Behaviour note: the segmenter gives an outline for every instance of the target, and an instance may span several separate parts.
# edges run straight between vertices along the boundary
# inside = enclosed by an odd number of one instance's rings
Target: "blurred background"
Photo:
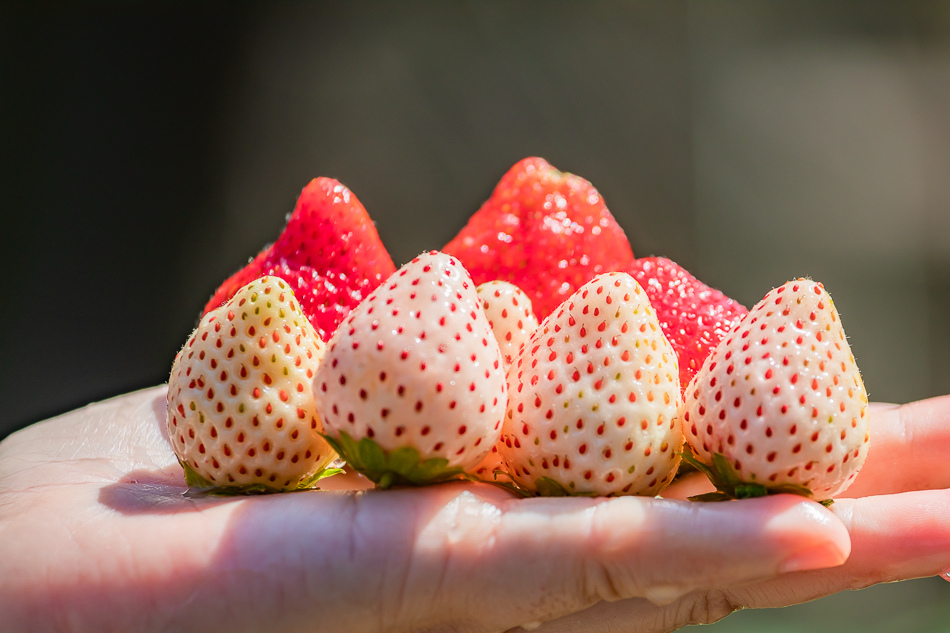
[[[318,174],[341,179],[366,206],[397,263],[448,242],[516,160],[534,154],[594,182],[640,255],[665,254],[748,306],[791,277],[808,276],[823,282],[836,300],[872,400],[902,402],[950,392],[950,67],[950,4],[934,2],[625,2],[604,0],[584,2],[144,3],[0,2],[0,235],[5,288],[0,349],[0,438],[22,426],[91,402],[165,381],[173,359],[216,285],[277,236],[301,188]],[[950,631],[950,586],[928,579],[862,590],[779,611],[739,612],[706,631]]]

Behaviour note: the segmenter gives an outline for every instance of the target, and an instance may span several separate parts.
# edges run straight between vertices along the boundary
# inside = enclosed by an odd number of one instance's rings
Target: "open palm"
[[[787,495],[723,503],[692,503],[678,499],[703,483],[686,481],[666,493],[669,498],[565,499],[521,499],[488,484],[452,483],[420,489],[372,490],[355,474],[321,481],[323,490],[238,498],[187,496],[184,478],[164,433],[165,388],[156,386],[25,428],[0,444],[0,631],[418,631],[502,631],[520,626],[541,631],[669,631],[689,623],[715,621],[739,607],[781,606],[880,582],[933,575],[950,567],[950,469],[950,396],[899,407],[875,406],[872,415],[872,446],[867,464],[848,494],[827,510],[815,503]]]

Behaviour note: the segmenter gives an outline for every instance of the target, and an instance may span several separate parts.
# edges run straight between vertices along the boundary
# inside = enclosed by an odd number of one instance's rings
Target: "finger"
[[[733,594],[737,604],[755,607],[768,607],[802,602],[843,590],[858,589],[879,583],[934,576],[950,568],[950,490],[916,491],[900,494],[838,501],[835,511],[849,527],[853,545],[852,554],[846,564],[833,570],[792,574],[763,583],[758,586],[737,590]]]
[[[848,555],[849,543],[843,526],[821,506],[785,496],[752,501],[735,507],[632,498],[608,500],[566,499],[517,500],[490,486],[447,485],[425,490],[374,492],[352,498],[352,505],[328,518],[325,507],[317,519],[297,520],[302,532],[288,542],[285,531],[274,531],[272,510],[255,509],[232,518],[225,549],[230,565],[252,564],[265,569],[280,569],[287,560],[295,563],[291,587],[279,577],[260,579],[260,586],[288,598],[286,592],[319,585],[321,603],[348,606],[344,612],[321,611],[322,621],[330,628],[352,631],[367,630],[386,622],[412,629],[441,625],[500,628],[550,619],[607,600],[643,596],[665,602],[696,589],[769,577],[781,571],[841,564]],[[275,558],[270,537],[282,537],[278,550],[293,548]],[[319,495],[299,495],[301,501],[319,503]],[[313,603],[314,596],[299,595],[299,604]]]
[[[556,633],[580,630],[590,633],[605,631],[672,630],[686,625],[714,622],[741,608],[773,608],[802,603],[846,590],[859,589],[879,583],[933,576],[950,569],[950,491],[917,491],[893,495],[835,501],[833,508],[849,528],[852,544],[851,554],[846,564],[834,568],[785,574],[762,582],[731,586],[724,582],[713,589],[693,592],[670,604],[656,605],[641,599],[599,603],[586,610],[546,623],[538,629],[538,633]]]
[[[871,438],[867,461],[852,485],[842,496],[859,497],[877,494],[889,494],[915,490],[950,488],[950,470],[945,466],[950,456],[950,396],[942,396],[896,407],[892,405],[871,405]]]
[[[5,587],[6,607],[40,613],[53,604],[72,621],[134,622],[148,604],[157,628],[220,627],[234,631],[266,629],[279,624],[288,631],[319,627],[350,631],[444,627],[501,629],[567,614],[599,602],[638,596],[666,602],[693,590],[769,577],[781,571],[838,565],[846,558],[851,545],[843,525],[819,505],[783,495],[735,504],[694,504],[658,499],[518,499],[490,485],[451,484],[418,490],[372,491],[363,494],[312,492],[235,500],[184,499],[176,486],[126,477],[104,488],[90,483],[48,489],[27,499],[33,521],[16,521],[7,532],[8,553],[15,556]],[[34,562],[55,551],[57,571],[54,583]],[[96,580],[83,579],[90,556],[98,562]],[[121,543],[121,557],[112,554]]]

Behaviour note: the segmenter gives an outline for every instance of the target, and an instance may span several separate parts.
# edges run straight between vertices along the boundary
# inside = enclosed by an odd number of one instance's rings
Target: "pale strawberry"
[[[351,312],[328,343],[328,350],[313,382],[316,401],[327,435],[349,464],[383,487],[398,483],[420,484],[455,477],[475,466],[489,451],[499,435],[506,402],[506,384],[501,354],[481,305],[473,282],[458,260],[443,253],[433,252],[418,256],[391,276]]]
[[[502,452],[501,441],[501,437],[499,434],[499,440],[493,444],[488,454],[475,466],[470,471],[471,475],[478,479],[489,482],[502,481],[507,481],[510,475],[500,478],[499,472],[508,475],[509,469]]]
[[[314,406],[311,381],[326,347],[302,311],[287,283],[276,277],[262,277],[239,289],[227,303],[205,315],[174,361],[168,385],[166,425],[173,448],[184,468],[190,485],[231,490],[287,490],[306,487],[333,470],[326,467],[338,457],[320,435],[323,428]]]
[[[522,344],[538,326],[538,320],[533,311],[531,301],[523,291],[512,283],[500,280],[495,280],[479,284],[476,289],[493,332],[501,350],[505,366],[510,365]]]
[[[511,365],[521,346],[538,326],[538,320],[533,311],[531,301],[520,288],[509,282],[500,280],[493,280],[478,285],[476,289],[484,310],[500,348],[506,370]],[[488,481],[498,481],[498,471],[507,473],[508,469],[500,449],[501,436],[492,447],[491,450],[479,464],[472,469],[472,474],[478,478]]]
[[[539,494],[654,495],[672,480],[678,466],[683,437],[677,410],[680,402],[677,359],[641,286],[627,273],[603,274],[588,282],[545,319],[523,347],[508,372],[509,400],[503,432],[503,452],[515,481],[528,491]]]
[[[796,492],[823,502],[844,491],[854,479],[866,457],[869,443],[869,422],[867,394],[832,299],[819,283],[801,278],[771,291],[749,312],[705,362],[686,390],[683,413],[685,435],[695,457],[720,490],[721,497],[754,496],[775,492]]]

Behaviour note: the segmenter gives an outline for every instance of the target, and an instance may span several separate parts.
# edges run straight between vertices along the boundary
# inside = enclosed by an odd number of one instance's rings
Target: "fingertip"
[[[780,562],[778,568],[779,573],[820,569],[841,566],[848,558],[851,551],[851,539],[847,528],[838,516],[820,504],[791,495],[778,495],[763,499],[764,511],[772,514],[765,527],[779,547],[792,552]]]

